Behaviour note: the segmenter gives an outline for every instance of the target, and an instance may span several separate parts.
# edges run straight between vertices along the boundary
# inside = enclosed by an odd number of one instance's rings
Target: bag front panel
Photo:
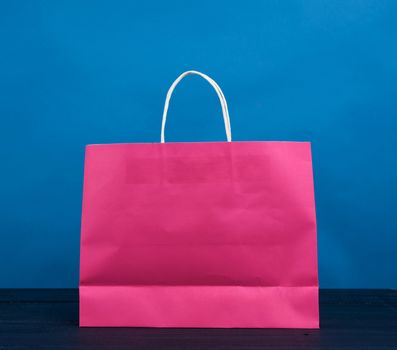
[[[130,144],[100,145],[87,146],[86,157],[82,223],[81,268],[81,286],[98,285],[123,286],[147,285],[262,286],[317,286],[317,250],[313,184],[310,147],[310,143],[282,142],[210,142],[202,143]]]

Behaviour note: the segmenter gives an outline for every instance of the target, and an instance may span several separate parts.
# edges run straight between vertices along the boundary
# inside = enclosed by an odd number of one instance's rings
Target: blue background
[[[229,103],[234,140],[311,140],[313,149],[318,225],[320,287],[344,287],[397,288],[396,254],[397,250],[396,200],[397,196],[397,1],[304,0],[300,1],[196,1],[194,5],[186,1],[48,1],[2,1],[0,7],[0,147],[1,156],[0,189],[0,287],[76,287],[78,283],[79,245],[84,146],[91,143],[158,142],[164,97],[169,86],[179,73],[189,69],[199,70],[212,76],[222,87]],[[195,77],[190,77],[179,86],[172,101],[166,133],[167,141],[204,141],[225,139],[220,108],[215,94],[208,84]]]

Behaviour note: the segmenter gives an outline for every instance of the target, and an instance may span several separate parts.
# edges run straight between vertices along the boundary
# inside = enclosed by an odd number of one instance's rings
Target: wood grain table
[[[78,289],[0,289],[0,349],[110,349],[114,350],[125,349],[244,349],[397,349],[397,290],[361,290],[326,289],[320,291],[321,330],[285,329],[167,329],[133,328],[78,328]]]

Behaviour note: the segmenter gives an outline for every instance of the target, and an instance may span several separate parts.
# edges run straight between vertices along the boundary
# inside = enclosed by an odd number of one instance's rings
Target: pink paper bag
[[[195,327],[319,328],[319,320],[316,225],[310,142],[231,142],[231,130],[226,101],[220,88],[210,77],[195,71],[188,71],[181,75],[173,84],[168,92],[164,111],[160,143],[89,145],[86,149],[82,219],[80,285],[80,326]],[[215,88],[221,103],[228,142],[164,143],[164,131],[169,100],[177,83],[188,74],[197,74],[204,78]]]

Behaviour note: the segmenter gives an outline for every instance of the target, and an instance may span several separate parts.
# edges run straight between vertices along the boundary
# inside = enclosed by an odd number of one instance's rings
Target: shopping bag
[[[90,145],[86,146],[81,236],[80,297],[80,326],[188,327],[319,328],[319,317],[316,226],[311,151],[310,142],[233,142],[227,104],[223,93],[215,81],[200,72],[188,71],[179,76],[169,89],[164,108],[160,143],[141,143]],[[175,87],[184,77],[191,74],[196,74],[207,80],[215,89],[221,104],[227,138],[227,142],[166,142],[164,133],[169,102]]]

